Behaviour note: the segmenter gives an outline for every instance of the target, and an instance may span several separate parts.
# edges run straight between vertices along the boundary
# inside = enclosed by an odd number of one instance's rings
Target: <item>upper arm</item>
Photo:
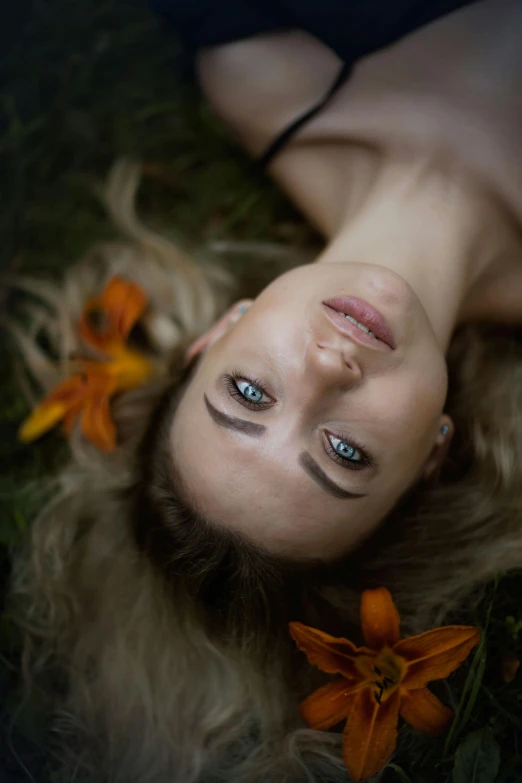
[[[198,63],[201,86],[211,106],[251,155],[258,158],[279,134],[297,118],[323,98],[337,76],[341,64],[336,55],[313,37],[300,31],[260,36],[202,51]],[[348,178],[341,174],[347,151],[339,149],[339,145],[314,136],[313,125],[306,124],[277,155],[268,167],[271,175],[321,233],[328,235],[334,231],[339,219],[340,188],[344,188]]]
[[[295,31],[260,36],[204,50],[199,54],[198,67],[202,89],[215,111],[237,136],[246,149],[254,156],[260,155],[284,128],[323,97],[333,82],[341,65],[337,56],[313,37],[303,32]]]

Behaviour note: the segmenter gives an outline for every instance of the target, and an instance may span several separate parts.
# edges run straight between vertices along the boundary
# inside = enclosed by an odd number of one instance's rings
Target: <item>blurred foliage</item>
[[[318,238],[265,176],[244,156],[201,99],[193,81],[191,64],[167,29],[137,0],[29,0],[3,9],[0,36],[0,267],[11,272],[56,277],[95,240],[112,236],[112,229],[100,204],[99,191],[110,165],[119,156],[131,156],[144,161],[145,177],[140,193],[140,209],[149,221],[192,245],[219,239],[277,241],[306,249]],[[412,783],[468,782],[465,770],[479,768],[473,761],[500,751],[502,761],[498,772],[486,764],[490,778],[469,777],[469,783],[517,783],[522,780],[522,675],[514,670],[522,649],[521,577],[511,574],[488,588],[465,620],[487,626],[487,635],[471,664],[452,680],[452,692],[461,693],[451,734],[437,741],[407,732],[397,756],[385,772],[384,781]],[[2,332],[0,347],[0,577],[3,596],[9,577],[10,552],[23,542],[25,532],[46,498],[45,479],[53,475],[65,456],[61,435],[54,433],[28,448],[17,441],[15,431],[28,410],[18,382],[18,356],[6,332]],[[0,619],[0,703],[8,704],[23,740],[9,737],[11,767],[19,769],[37,762],[43,723],[38,705],[29,710],[19,676],[21,641],[3,609]],[[21,313],[21,300],[0,287],[0,309]],[[512,681],[505,681],[506,653],[510,656]],[[4,739],[0,743],[0,778],[3,767]],[[23,738],[31,740],[30,752]]]

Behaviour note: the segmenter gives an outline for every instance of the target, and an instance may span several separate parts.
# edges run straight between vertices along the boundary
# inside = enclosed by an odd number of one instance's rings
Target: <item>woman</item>
[[[316,116],[310,119],[273,159],[269,170],[329,240],[317,263],[273,283],[229,334],[227,319],[197,343],[191,354],[207,349],[177,417],[172,436],[180,455],[181,477],[188,492],[205,476],[197,494],[198,509],[219,524],[230,518],[234,528],[266,548],[294,554],[328,556],[358,544],[423,474],[429,477],[442,462],[454,430],[451,421],[442,411],[446,396],[444,357],[456,325],[469,320],[521,321],[522,273],[517,218],[522,207],[522,173],[513,165],[521,129],[521,101],[517,94],[521,20],[516,4],[477,4],[446,17],[363,62]],[[324,94],[341,66],[338,56],[302,31],[263,35],[204,51],[199,61],[202,84],[211,102],[252,154],[259,156],[280,129]],[[259,425],[247,439],[216,428],[216,410],[239,417],[238,401],[252,412],[241,417]],[[216,379],[237,366],[242,384],[233,401]],[[373,341],[335,316],[339,310],[376,334]],[[295,508],[302,507],[299,529],[295,528]],[[224,331],[228,333],[215,350],[210,346]],[[500,39],[511,53],[499,58]],[[435,56],[444,49],[443,64]]]
[[[14,595],[25,599],[25,621],[67,678],[60,705],[69,718],[71,765],[83,764],[87,781],[346,780],[337,736],[301,729],[296,705],[317,680],[288,638],[287,622],[294,619],[341,636],[354,624],[360,589],[381,584],[392,590],[408,630],[428,628],[498,570],[520,565],[522,526],[519,498],[522,350],[516,328],[522,321],[522,166],[517,163],[521,137],[522,14],[518,2],[496,1],[411,13],[397,27],[383,25],[376,39],[354,48],[359,61],[349,79],[337,53],[309,33],[281,30],[280,20],[249,31],[264,34],[204,50],[198,59],[202,85],[211,103],[252,155],[263,156],[269,171],[325,236],[326,246],[315,263],[286,271],[252,300],[232,300],[226,276],[193,263],[139,223],[132,207],[137,178],[134,167],[117,166],[110,183],[109,203],[129,242],[108,245],[68,275],[63,292],[46,292],[59,320],[48,323],[63,362],[97,343],[84,319],[80,333],[76,325],[88,297],[99,297],[104,282],[118,275],[139,283],[150,303],[133,337],[153,369],[135,389],[121,392],[113,407],[119,447],[107,455],[94,448],[76,428],[72,435],[72,463],[62,476],[62,490],[34,528],[31,562],[20,567]],[[51,367],[33,352],[33,367],[47,388],[57,381]],[[109,431],[106,409],[90,430],[91,441]],[[300,115],[309,118],[276,146],[272,140]],[[374,50],[409,32],[384,51]],[[328,96],[312,117],[308,109]]]

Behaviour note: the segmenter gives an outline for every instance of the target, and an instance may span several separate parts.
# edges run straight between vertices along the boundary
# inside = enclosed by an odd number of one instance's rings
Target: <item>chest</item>
[[[382,158],[419,159],[475,180],[479,186],[493,191],[522,225],[522,13],[522,4],[516,0],[492,0],[474,4],[444,18],[359,63],[350,79],[340,88],[331,102],[305,126],[273,165],[273,172],[319,227],[328,233],[335,228],[339,203],[349,201],[354,205]]]

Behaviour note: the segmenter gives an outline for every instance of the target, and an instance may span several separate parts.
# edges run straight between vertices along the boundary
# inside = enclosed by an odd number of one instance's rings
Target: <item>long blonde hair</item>
[[[63,763],[70,778],[81,769],[80,780],[119,783],[189,783],[197,781],[346,781],[338,735],[308,730],[299,721],[298,700],[319,680],[294,650],[287,634],[287,621],[294,618],[346,636],[350,625],[356,636],[358,595],[365,586],[384,584],[394,593],[406,631],[418,631],[439,622],[479,585],[501,570],[522,565],[522,507],[519,490],[522,449],[522,342],[512,330],[469,326],[459,331],[449,350],[450,389],[447,404],[458,434],[438,486],[417,488],[359,551],[326,569],[317,563],[304,570],[270,557],[234,536],[215,530],[187,508],[164,477],[164,429],[188,380],[183,358],[186,342],[205,331],[241,291],[231,275],[215,264],[198,263],[139,221],[134,206],[140,167],[122,162],[111,172],[106,201],[124,240],[100,244],[67,273],[60,287],[27,280],[19,284],[46,304],[33,310],[39,332],[43,329],[59,360],[53,362],[38,347],[34,333],[12,326],[32,374],[43,389],[49,388],[66,372],[68,356],[81,348],[75,326],[84,302],[116,273],[136,281],[146,290],[151,305],[143,325],[146,346],[164,364],[164,377],[120,396],[114,410],[120,442],[116,452],[105,456],[73,432],[70,461],[55,481],[54,498],[33,525],[28,549],[16,564],[11,601],[22,628],[34,640],[35,666],[57,674],[56,712]]]

